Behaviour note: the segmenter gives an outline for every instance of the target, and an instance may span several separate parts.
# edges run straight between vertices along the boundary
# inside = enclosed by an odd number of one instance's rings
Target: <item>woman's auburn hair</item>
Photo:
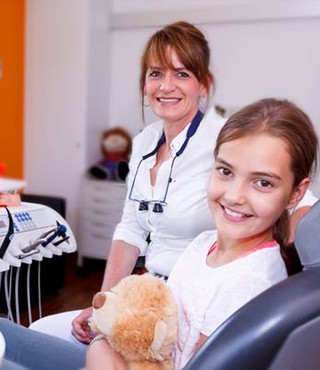
[[[170,56],[170,50],[174,50],[185,68],[193,73],[197,79],[206,89],[209,93],[210,88],[213,83],[213,76],[210,70],[210,49],[207,41],[203,33],[196,27],[190,23],[184,21],[180,21],[168,25],[158,31],[149,38],[141,58],[140,89],[142,98],[144,94],[145,80],[146,74],[148,69],[152,63],[157,62],[161,67],[168,68],[173,68]]]

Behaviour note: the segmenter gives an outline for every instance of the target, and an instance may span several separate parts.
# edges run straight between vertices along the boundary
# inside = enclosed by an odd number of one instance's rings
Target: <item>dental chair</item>
[[[186,366],[183,370],[305,370],[320,370],[320,201],[318,201],[300,221],[295,234],[295,245],[304,270],[290,277],[259,295],[240,309],[221,325],[212,335]]]

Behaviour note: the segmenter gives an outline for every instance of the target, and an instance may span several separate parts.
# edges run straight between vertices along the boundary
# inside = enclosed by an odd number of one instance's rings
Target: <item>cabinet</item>
[[[84,179],[82,188],[80,218],[79,223],[80,227],[78,235],[78,266],[82,265],[83,257],[99,259],[107,259],[111,246],[113,233],[116,225],[121,219],[124,202],[126,195],[126,183],[91,179]]]

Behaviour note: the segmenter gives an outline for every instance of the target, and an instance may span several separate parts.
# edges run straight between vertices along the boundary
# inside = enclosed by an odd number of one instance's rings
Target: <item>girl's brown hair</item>
[[[294,179],[293,188],[299,185],[302,180],[311,176],[315,173],[317,167],[318,141],[316,132],[308,116],[299,108],[294,104],[286,100],[279,100],[271,98],[267,98],[258,101],[245,107],[231,116],[226,123],[219,134],[214,152],[216,158],[222,144],[228,142],[247,136],[262,133],[282,139],[286,143],[288,151],[291,157],[291,170],[294,175]],[[290,232],[289,217],[288,211],[286,209],[274,226],[273,233],[274,238],[278,241],[282,248],[287,244]]]
[[[187,22],[180,21],[166,26],[151,36],[146,45],[141,58],[140,89],[141,96],[143,101],[146,74],[151,62],[156,60],[163,68],[173,68],[170,57],[169,49],[173,49],[176,53],[180,61],[184,67],[193,73],[197,79],[206,89],[208,93],[213,82],[213,76],[209,69],[210,57],[210,51],[208,43],[203,33],[195,26]]]

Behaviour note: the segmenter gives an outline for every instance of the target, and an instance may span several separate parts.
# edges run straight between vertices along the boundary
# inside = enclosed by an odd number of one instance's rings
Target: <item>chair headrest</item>
[[[294,240],[295,246],[297,251],[304,270],[306,270],[317,267],[320,267],[320,200],[318,200],[311,208],[301,219],[298,224],[295,233]]]

